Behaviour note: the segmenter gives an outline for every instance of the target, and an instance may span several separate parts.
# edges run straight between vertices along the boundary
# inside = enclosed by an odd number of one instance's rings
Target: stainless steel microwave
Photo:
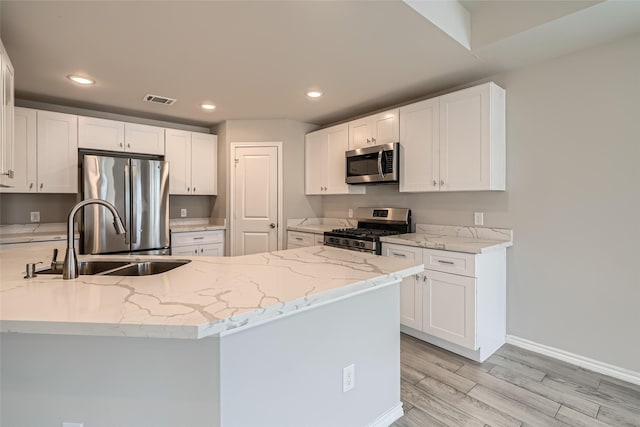
[[[389,143],[381,145],[360,148],[346,152],[346,183],[351,184],[392,183],[397,183],[399,178],[399,143]]]

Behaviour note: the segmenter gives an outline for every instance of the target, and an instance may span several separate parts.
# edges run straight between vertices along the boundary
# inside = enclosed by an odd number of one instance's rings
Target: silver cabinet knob
[[[123,147],[123,143],[119,143],[119,147]]]
[[[43,183],[40,183],[40,189],[44,188],[43,187]]]
[[[30,183],[29,187],[30,191],[33,187],[35,185],[32,183]]]
[[[445,183],[444,180],[440,180],[440,186],[444,186]]]
[[[436,180],[433,180],[433,186],[437,186],[438,184]]]
[[[269,225],[271,229],[275,229],[276,228],[276,224],[274,223],[272,223]]]
[[[372,143],[375,143],[376,141],[376,139],[372,137],[371,140],[372,138]]]
[[[370,144],[371,142],[371,141],[368,137],[367,139],[367,144]]]
[[[128,148],[131,148],[131,144],[129,142],[127,145]]]

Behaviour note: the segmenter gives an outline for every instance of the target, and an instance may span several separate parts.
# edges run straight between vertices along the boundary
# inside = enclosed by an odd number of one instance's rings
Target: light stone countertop
[[[513,246],[513,231],[509,229],[477,227],[451,226],[424,224],[417,224],[415,233],[381,237],[382,242],[426,248],[468,253],[478,254],[497,249]]]
[[[321,304],[325,304],[378,287],[392,284],[396,280],[422,271],[424,266],[392,258],[321,246],[236,257],[192,257],[189,264],[161,274],[141,277],[97,276],[82,276],[74,280],[64,280],[58,275],[43,275],[30,279],[23,279],[25,262],[48,261],[49,249],[35,246],[0,250],[0,331],[6,332],[78,335],[147,337],[197,339],[216,335],[239,327],[252,326]],[[131,256],[126,259],[161,259],[186,257]],[[94,256],[94,259],[123,258],[117,257]]]
[[[177,218],[175,219],[170,219],[170,229],[172,233],[176,233],[198,231],[221,230],[226,230],[226,219],[210,218]]]
[[[299,219],[289,219],[287,222],[287,231],[295,231],[319,234],[338,228],[352,228],[357,226],[357,220],[354,218],[303,218]]]
[[[58,241],[66,241],[66,223],[32,223],[30,224],[22,224],[0,225],[0,244],[29,243],[35,242]],[[79,238],[79,234],[76,232],[75,239]]]

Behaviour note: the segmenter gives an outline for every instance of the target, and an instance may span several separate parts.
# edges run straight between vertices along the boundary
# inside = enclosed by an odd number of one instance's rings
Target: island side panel
[[[184,426],[195,427],[219,427],[219,389],[218,338],[192,340],[145,338],[128,338],[2,333],[0,337],[1,390],[0,425],[16,427],[59,427],[63,421],[83,423],[92,427],[138,427],[143,426],[166,427]]]
[[[400,391],[399,281],[388,285],[264,324],[220,336],[221,421],[223,426],[300,427],[327,427],[386,425],[402,415]],[[343,393],[343,368],[355,364],[355,388]]]

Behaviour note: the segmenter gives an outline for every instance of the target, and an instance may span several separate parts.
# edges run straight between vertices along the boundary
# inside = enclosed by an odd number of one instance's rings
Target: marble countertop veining
[[[177,218],[170,220],[170,228],[171,232],[176,233],[196,231],[223,230],[226,230],[226,219],[208,218]]]
[[[468,253],[478,254],[497,249],[513,246],[513,231],[509,229],[477,227],[451,226],[424,224],[417,224],[415,233],[381,237],[382,242],[426,248]]]
[[[357,219],[351,218],[302,218],[300,219],[289,219],[287,222],[287,230],[311,233],[321,234],[327,231],[331,231],[337,228],[352,228],[357,226]]]
[[[1,332],[198,339],[219,334],[239,327],[255,325],[301,310],[347,297],[352,294],[391,284],[396,280],[422,271],[424,266],[392,258],[321,246],[236,257],[192,257],[191,263],[162,274],[140,277],[96,276],[81,276],[77,279],[64,281],[59,275],[40,275],[32,279],[23,279],[25,262],[48,261],[49,251],[38,247],[29,247],[0,250],[0,328]],[[134,259],[168,258],[148,256],[141,257],[129,256]]]
[[[62,240],[66,240],[66,223],[32,223],[28,224],[22,224],[0,225],[0,244],[26,243]],[[80,238],[77,232],[75,238]]]

